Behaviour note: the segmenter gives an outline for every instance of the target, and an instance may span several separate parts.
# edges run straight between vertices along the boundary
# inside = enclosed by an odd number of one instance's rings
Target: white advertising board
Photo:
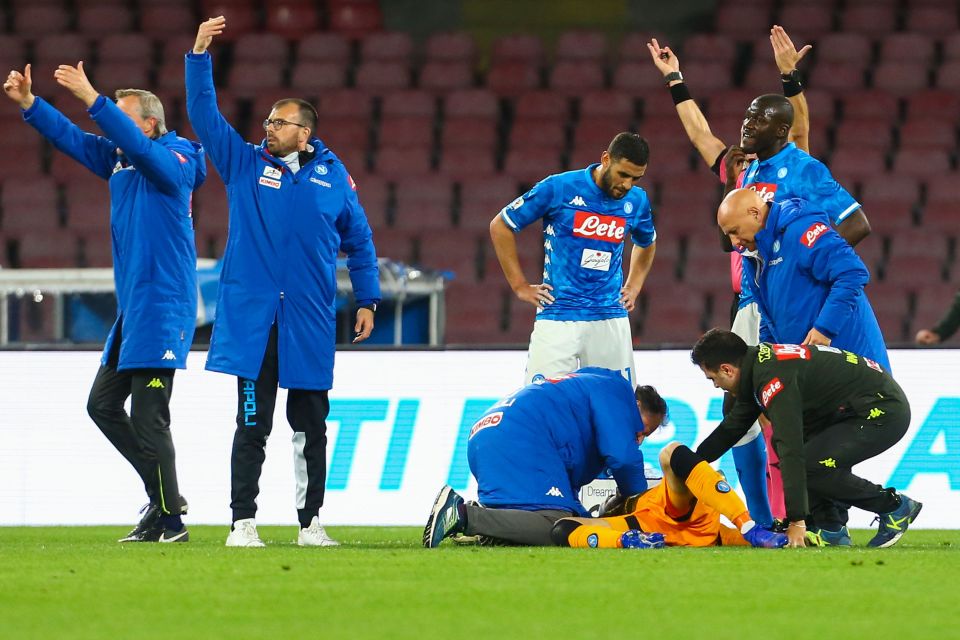
[[[466,434],[479,412],[520,385],[526,356],[523,352],[497,351],[371,352],[338,353],[328,428],[328,484],[322,520],[325,524],[422,525],[436,491],[446,482],[469,497],[476,492],[466,461]],[[0,525],[83,524],[129,524],[137,519],[137,509],[145,500],[138,478],[85,414],[87,395],[98,366],[99,354],[87,352],[0,352],[0,399],[4,405],[0,417]],[[912,402],[913,423],[907,435],[894,448],[856,468],[859,474],[881,484],[895,486],[926,504],[917,527],[960,529],[960,352],[944,350],[892,351],[893,369]],[[229,523],[229,455],[235,422],[236,379],[203,371],[205,352],[190,355],[189,369],[176,374],[171,411],[181,491],[190,503],[189,523]],[[642,445],[647,460],[656,465],[658,447],[674,439],[693,445],[703,439],[719,420],[721,396],[692,364],[686,351],[642,351],[635,354],[639,381],[655,385],[670,405],[671,422]],[[296,523],[291,432],[285,420],[285,392],[281,391],[261,482],[258,523]],[[871,515],[852,510],[851,526],[867,526]],[[729,454],[719,461],[729,479],[737,479]]]

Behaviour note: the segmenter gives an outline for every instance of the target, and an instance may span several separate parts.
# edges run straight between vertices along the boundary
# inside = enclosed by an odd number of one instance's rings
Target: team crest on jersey
[[[328,172],[328,168],[323,164],[318,164],[315,168],[316,173],[320,175],[326,175]]]
[[[620,218],[583,211],[576,211],[574,219],[573,235],[582,238],[594,239],[611,243],[618,244],[623,242],[626,230],[624,222]]]
[[[778,170],[777,175],[778,179],[784,179],[788,174],[788,169],[785,167],[783,167]]]
[[[634,206],[632,202],[625,202],[623,206],[623,211],[628,215],[632,213],[634,209]]]
[[[772,246],[772,251],[775,253],[779,252],[779,251],[781,247],[781,243],[779,239],[775,240]]]
[[[803,244],[808,248],[812,248],[818,240],[829,228],[827,225],[821,222],[817,222],[807,229],[801,237],[801,243]]]
[[[770,183],[762,183],[758,182],[746,186],[746,187],[755,191],[759,194],[765,203],[769,203],[773,201],[777,190],[777,185]]]

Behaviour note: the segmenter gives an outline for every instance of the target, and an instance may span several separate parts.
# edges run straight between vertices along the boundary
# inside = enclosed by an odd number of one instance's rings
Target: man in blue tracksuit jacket
[[[32,95],[30,65],[22,73],[11,71],[4,86],[6,94],[22,107],[24,120],[65,153],[108,182],[111,195],[111,236],[118,314],[106,342],[100,368],[90,393],[87,411],[100,429],[143,479],[150,503],[142,520],[122,541],[187,541],[189,536],[179,517],[186,507],[179,493],[175,463],[175,453],[170,431],[169,401],[175,369],[184,368],[195,328],[197,303],[196,254],[191,213],[191,193],[203,183],[207,171],[201,146],[166,130],[162,105],[153,93],[130,89],[117,91],[117,104],[98,93],[90,84],[80,62],[76,68],[62,64],[55,73],[56,80],[87,105],[89,114],[106,136],[85,133],[46,101]],[[132,394],[131,412],[128,417],[123,404]]]
[[[744,257],[744,268],[749,276],[748,283],[761,315],[760,341],[766,342],[831,345],[872,359],[889,371],[890,367],[885,345],[878,323],[864,291],[869,279],[869,271],[848,243],[831,227],[830,220],[815,203],[797,198],[767,203],[752,189],[737,189],[727,196],[718,213],[718,223],[734,244],[756,252],[756,257]]]
[[[230,221],[207,369],[238,376],[238,413],[231,460],[233,526],[226,545],[263,547],[255,528],[256,499],[266,440],[271,430],[278,385],[288,389],[287,416],[294,433],[298,515],[301,527],[298,543],[309,547],[337,544],[327,536],[317,517],[323,502],[326,471],[326,418],[329,411],[328,391],[332,386],[335,340],[336,257],[341,249],[348,255],[347,263],[358,306],[355,342],[365,339],[373,328],[373,313],[380,296],[378,269],[371,231],[353,182],[340,160],[316,138],[317,112],[309,103],[294,98],[277,101],[264,124],[266,139],[260,146],[245,142],[219,113],[213,81],[211,56],[205,50],[226,25],[223,16],[201,24],[193,51],[186,56],[187,111],[191,122],[227,188]]]
[[[604,469],[610,470],[623,496],[638,494],[647,489],[643,457],[638,445],[663,422],[667,406],[652,387],[643,386],[635,390],[619,371],[588,366],[572,373],[539,379],[493,405],[473,424],[468,441],[468,462],[478,484],[479,505],[464,505],[451,511],[449,505],[463,501],[447,486],[439,494],[424,536],[424,544],[430,548],[454,533],[481,535],[520,544],[549,545],[552,526],[560,518],[572,516],[590,517],[578,498],[580,488],[593,480]]]

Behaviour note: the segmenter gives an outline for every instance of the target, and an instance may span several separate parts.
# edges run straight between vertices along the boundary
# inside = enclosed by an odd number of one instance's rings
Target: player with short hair
[[[773,344],[765,342],[749,347],[739,336],[726,330],[710,329],[694,346],[690,358],[717,387],[734,395],[737,403],[716,429],[698,447],[696,452],[712,463],[728,450],[763,412],[773,424],[773,443],[779,455],[787,509],[789,546],[804,546],[808,519],[812,519],[810,530],[823,526],[823,518],[834,518],[836,501],[879,514],[880,526],[868,546],[887,547],[895,544],[920,512],[922,505],[892,488],[885,488],[852,474],[852,467],[889,449],[903,437],[910,423],[910,407],[904,392],[890,374],[875,360],[828,345]]]
[[[500,211],[490,224],[491,239],[506,279],[519,299],[537,307],[537,315],[530,341],[525,383],[588,366],[602,367],[621,371],[632,383],[636,380],[629,316],[653,262],[656,237],[649,198],[638,184],[645,174],[649,160],[649,146],[638,134],[623,132],[614,137],[597,164],[578,170],[548,176]],[[542,220],[544,244],[543,280],[541,284],[530,284],[519,263],[515,234],[537,220]],[[624,282],[621,268],[624,244],[628,236],[633,240],[628,276]]]
[[[600,471],[608,468],[624,496],[646,491],[647,485],[640,443],[666,419],[667,405],[652,386],[634,388],[618,371],[591,367],[553,377],[538,379],[490,407],[474,424],[468,440],[468,463],[478,483],[478,505],[468,504],[449,486],[443,487],[436,498],[423,535],[424,547],[434,548],[445,538],[459,533],[484,536],[514,544],[551,545],[550,532],[554,522],[563,517],[589,515],[578,499],[580,488],[595,479]]]
[[[786,536],[769,530],[753,520],[746,506],[720,473],[712,468],[704,459],[679,442],[671,442],[658,455],[664,478],[657,486],[640,495],[630,497],[612,509],[605,503],[604,510],[608,515],[601,518],[564,518],[555,523],[551,533],[554,543],[559,546],[614,548],[642,548],[667,546],[719,546],[750,545],[755,547],[782,548],[787,542]],[[737,528],[727,527],[720,522],[720,514],[727,517]]]

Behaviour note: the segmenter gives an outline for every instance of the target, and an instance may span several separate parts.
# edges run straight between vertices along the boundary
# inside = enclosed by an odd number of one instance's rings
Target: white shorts
[[[536,375],[547,377],[570,372],[583,367],[596,366],[620,371],[635,386],[636,380],[632,341],[629,320],[626,316],[607,320],[573,321],[536,320],[530,341],[524,384],[530,384]]]
[[[731,331],[740,337],[746,342],[748,346],[755,346],[759,344],[759,338],[760,316],[757,304],[752,302],[739,309],[736,315],[732,326]]]

